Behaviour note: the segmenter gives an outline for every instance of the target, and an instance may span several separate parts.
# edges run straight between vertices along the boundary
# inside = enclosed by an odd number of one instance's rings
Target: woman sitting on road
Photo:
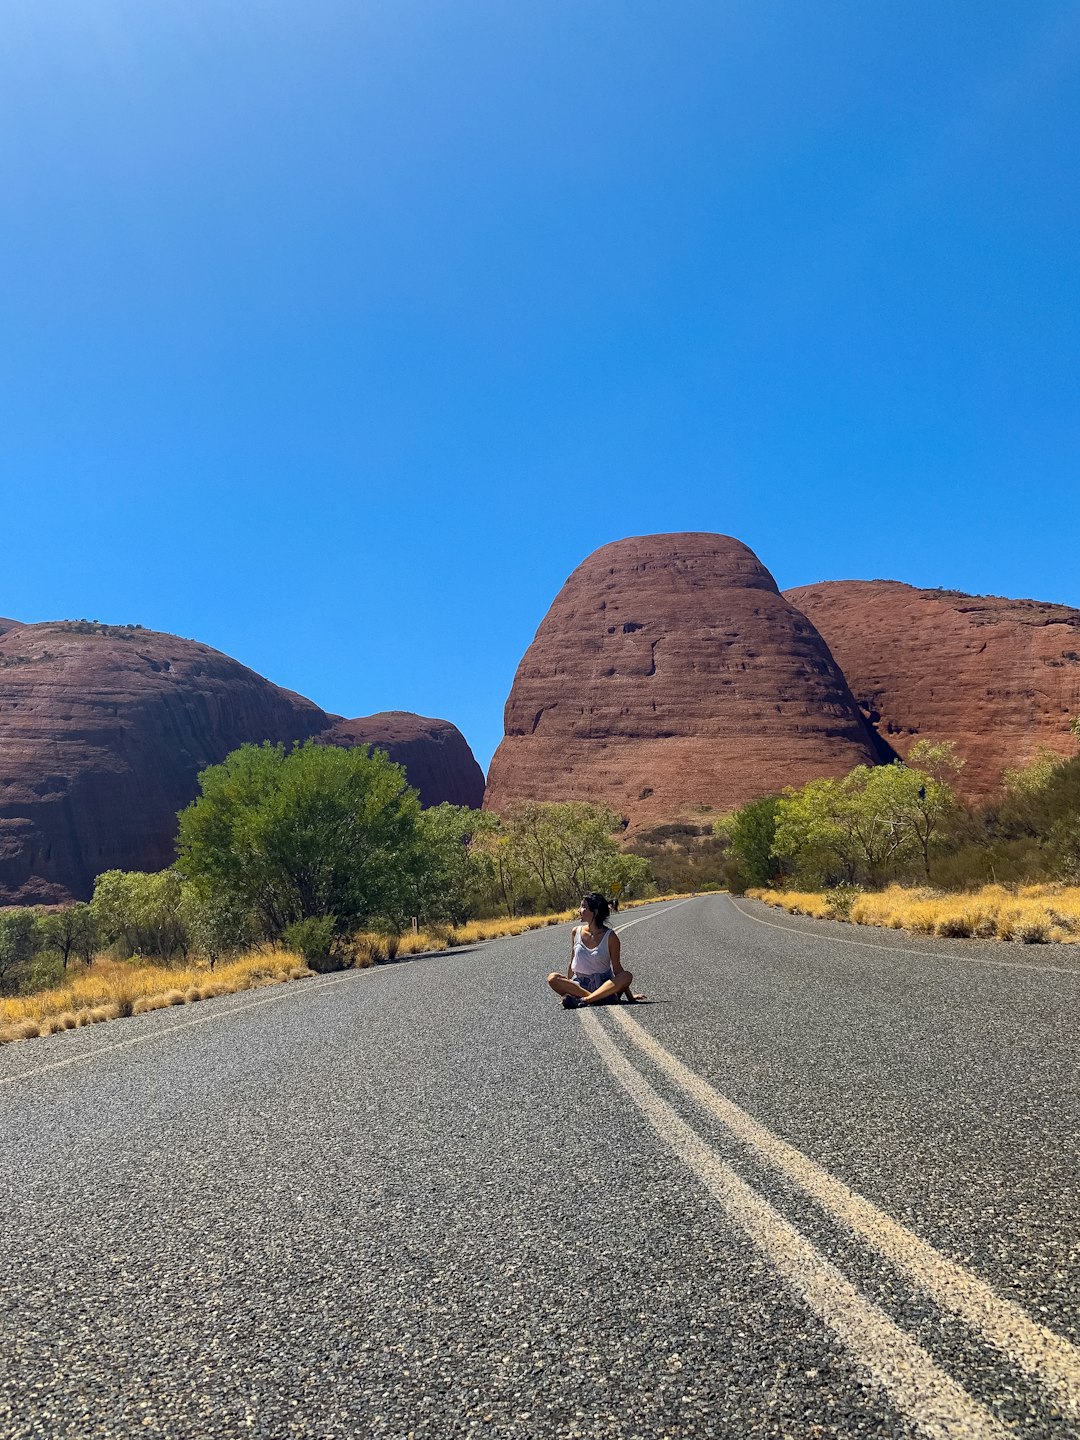
[[[548,984],[562,999],[564,1008],[578,1008],[595,1004],[616,1003],[623,996],[629,1003],[645,999],[631,990],[633,975],[622,968],[620,957],[620,941],[616,932],[605,925],[610,906],[604,896],[596,892],[583,895],[579,912],[581,923],[572,930],[571,962],[565,975],[554,972],[548,976]]]

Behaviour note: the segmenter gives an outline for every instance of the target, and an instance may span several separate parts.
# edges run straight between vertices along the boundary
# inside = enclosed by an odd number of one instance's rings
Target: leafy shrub
[[[850,919],[853,906],[863,893],[861,885],[841,883],[833,887],[825,892],[825,902],[828,914],[833,918],[843,920]]]
[[[726,887],[732,895],[741,896],[745,894],[751,883],[750,879],[740,861],[733,856],[724,864],[723,875]]]
[[[299,953],[310,968],[320,974],[341,967],[340,958],[334,955],[334,935],[336,920],[332,914],[316,917],[310,917],[294,922],[285,928],[282,938],[285,948]]]

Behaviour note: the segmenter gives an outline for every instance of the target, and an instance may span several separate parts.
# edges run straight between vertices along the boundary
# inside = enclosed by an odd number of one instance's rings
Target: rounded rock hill
[[[53,903],[89,895],[96,875],[111,868],[156,870],[172,863],[177,811],[195,798],[197,773],[247,740],[301,741],[327,728],[331,721],[315,704],[274,685],[232,659],[201,643],[134,627],[67,621],[13,627],[0,635],[0,903]]]
[[[866,718],[898,753],[905,756],[915,739],[952,740],[965,763],[958,786],[968,799],[986,799],[1000,784],[1004,768],[1022,765],[1043,745],[1069,755],[1075,750],[1068,723],[1080,710],[1080,611],[1059,604],[914,587],[894,580],[824,582],[788,590],[784,595],[818,627],[840,665]]]
[[[199,772],[245,742],[296,742],[315,737],[346,746],[360,743],[388,750],[429,805],[446,799],[479,805],[484,779],[464,739],[450,723],[397,713],[349,721],[327,714],[309,700],[281,688],[208,645],[135,627],[67,621],[0,628],[0,904],[57,903],[90,896],[96,876],[106,869],[157,870],[173,862],[177,812],[197,797]]]
[[[389,711],[358,719],[337,721],[319,739],[327,743],[348,747],[364,745],[385,750],[391,761],[404,766],[410,784],[418,789],[421,805],[427,807],[446,802],[476,809],[482,805],[485,782],[484,774],[462,733],[448,721],[400,711]]]
[[[770,573],[747,546],[727,536],[686,532],[622,540],[597,549],[571,575],[551,605],[517,671],[505,710],[505,735],[492,761],[484,805],[499,812],[518,800],[587,800],[607,803],[636,828],[703,808],[723,812],[759,796],[823,775],[840,775],[858,763],[873,763],[887,753],[866,724],[837,665],[815,627],[780,594]]]

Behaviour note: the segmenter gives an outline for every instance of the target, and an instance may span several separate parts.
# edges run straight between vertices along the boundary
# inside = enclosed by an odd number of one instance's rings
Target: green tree
[[[780,796],[767,796],[751,802],[732,813],[717,820],[714,830],[719,837],[726,838],[740,871],[743,885],[769,886],[781,866],[773,852]]]
[[[841,779],[815,780],[798,790],[788,789],[777,803],[772,853],[775,862],[789,856],[805,883],[853,883],[859,878],[879,884],[920,857],[924,871],[929,876],[931,847],[956,807],[955,795],[945,776],[955,777],[963,762],[958,759],[951,744],[922,741],[913,747],[907,764],[901,762],[877,767],[857,766]]]
[[[445,803],[421,811],[417,821],[419,863],[415,871],[416,893],[414,914],[428,923],[448,922],[461,925],[475,915],[492,893],[496,883],[495,860],[485,840],[499,829],[499,818],[488,812]]]
[[[944,825],[956,812],[957,804],[953,785],[965,763],[956,753],[954,741],[934,742],[922,738],[911,747],[906,760],[902,818],[913,835],[922,859],[925,876],[929,879],[931,847]]]
[[[859,766],[852,770],[841,782],[851,801],[851,828],[862,871],[872,883],[882,883],[891,868],[908,856],[914,848],[916,838],[912,823],[913,808],[923,778],[910,772],[901,762],[877,767]]]
[[[857,766],[840,780],[823,779],[810,782],[800,790],[786,790],[778,804],[773,849],[774,857],[792,856],[801,875],[808,883],[853,883],[861,875],[875,883],[914,846],[915,838],[907,813],[913,796],[912,779],[901,764],[878,767]]]
[[[404,924],[422,857],[417,837],[418,797],[408,785],[402,767],[392,764],[384,753],[307,743],[287,752],[283,745],[245,745],[198,777],[202,794],[179,817],[178,870],[203,892],[211,892],[254,914],[265,936],[278,940],[289,925],[301,920],[333,917],[334,936],[344,937],[363,925],[385,920],[394,925]]]
[[[62,909],[50,912],[43,917],[41,924],[41,940],[44,947],[54,950],[60,955],[64,969],[67,969],[72,954],[83,955],[88,949],[92,956],[96,941],[96,927],[90,905],[84,902],[78,902]]]
[[[647,893],[652,881],[651,865],[647,858],[630,852],[615,848],[597,857],[594,862],[593,876],[590,888],[600,892],[610,899],[618,884],[620,904]]]
[[[621,820],[607,807],[580,802],[541,803],[528,801],[512,805],[503,818],[503,829],[508,841],[508,867],[534,888],[552,910],[569,908],[580,895],[597,887],[611,871],[610,866],[621,853],[616,837],[624,830]]]
[[[40,947],[40,920],[37,910],[26,908],[0,911],[0,990],[6,993],[18,987]]]
[[[1030,761],[1023,765],[1005,769],[1003,777],[1003,785],[1007,804],[1021,811],[1032,801],[1037,802],[1043,794],[1052,788],[1058,771],[1066,762],[1068,758],[1050,747],[1040,746]]]
[[[192,949],[205,956],[212,972],[221,956],[244,948],[254,942],[255,937],[249,911],[230,894],[184,882],[182,886],[179,905],[181,919]]]
[[[508,916],[514,916],[528,884],[528,877],[510,836],[502,829],[500,823],[493,829],[481,832],[476,837],[474,843],[485,857],[490,868],[492,894],[497,904],[504,908]]]
[[[824,778],[809,782],[801,788],[788,787],[778,799],[772,853],[778,859],[789,858],[802,882],[813,884],[824,883],[839,879],[851,884],[856,876],[859,860],[859,847],[854,837],[853,798],[837,779]]]
[[[182,879],[174,868],[154,873],[107,871],[98,876],[90,906],[93,919],[103,943],[121,947],[130,955],[143,955],[168,960],[177,954],[186,955],[190,943],[181,907]]]

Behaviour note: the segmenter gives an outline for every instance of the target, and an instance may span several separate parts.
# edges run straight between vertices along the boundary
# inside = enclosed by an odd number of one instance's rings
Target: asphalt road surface
[[[543,982],[568,957],[567,925],[459,952],[250,993],[3,1048],[0,1052],[4,1297],[0,1327],[0,1436],[557,1437],[1075,1436],[1080,1426],[1077,1125],[1079,949],[926,940],[787,917],[751,902],[708,896],[624,912],[618,919],[626,960],[653,1004],[564,1012]]]

